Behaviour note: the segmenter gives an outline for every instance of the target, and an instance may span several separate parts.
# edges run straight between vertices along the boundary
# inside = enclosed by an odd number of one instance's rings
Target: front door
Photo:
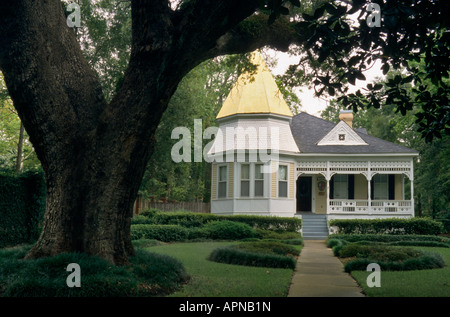
[[[312,210],[312,177],[310,176],[302,176],[297,179],[297,190],[296,194],[297,202],[297,211],[300,212],[311,212]]]

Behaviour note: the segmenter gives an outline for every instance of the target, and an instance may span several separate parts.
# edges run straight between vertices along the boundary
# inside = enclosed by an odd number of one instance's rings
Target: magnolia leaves
[[[289,0],[285,1],[279,0],[260,0],[259,2],[259,6],[262,11],[267,11],[269,16],[268,21],[269,24],[273,24],[275,20],[281,16],[282,15],[286,15],[284,16],[290,15],[290,11],[288,7],[289,6],[300,7],[300,4],[301,5],[299,0]]]

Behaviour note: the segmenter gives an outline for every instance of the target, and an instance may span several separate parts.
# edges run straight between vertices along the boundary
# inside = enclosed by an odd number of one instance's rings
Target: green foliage
[[[44,180],[41,172],[30,172],[32,171],[21,174],[14,174],[0,173],[0,247],[9,246],[25,243],[30,243],[35,241],[40,234],[41,224],[45,210],[45,197],[46,189]]]
[[[352,260],[346,261],[344,268],[346,272],[350,272],[354,270],[365,270],[370,263],[377,263],[382,270],[390,271],[407,270],[414,270],[440,268],[445,266],[445,262],[439,254],[431,253],[426,253],[415,248],[400,246],[398,245],[421,246],[450,247],[450,239],[433,236],[407,235],[366,235],[362,234],[358,235],[343,235],[336,234],[328,237],[327,241],[327,245],[333,249],[334,255],[343,258],[349,258]],[[441,239],[440,242],[435,239]]]
[[[79,0],[82,20],[81,28],[77,28],[76,32],[81,48],[86,59],[98,75],[106,100],[110,101],[120,85],[129,60],[129,56],[131,49],[131,9],[130,4],[125,1],[116,0],[106,1],[97,1]],[[66,4],[71,3],[71,0],[63,0]]]
[[[328,247],[332,248],[333,254],[336,256],[338,256],[340,251],[344,246],[348,244],[349,243],[345,240],[338,239],[329,237],[326,242],[328,246]]]
[[[443,225],[443,229],[444,233],[450,233],[450,219],[436,219],[436,221],[438,221],[442,223]],[[450,213],[448,214],[449,216],[450,214]]]
[[[303,44],[302,48],[311,69],[308,73],[312,74],[316,92],[319,96],[327,93],[332,96],[339,94],[338,100],[346,108],[355,110],[367,107],[379,108],[383,104],[394,104],[397,111],[404,115],[415,107],[421,108],[416,114],[418,130],[423,138],[428,141],[448,133],[450,117],[448,109],[450,92],[449,77],[449,57],[448,25],[442,12],[448,11],[448,5],[443,1],[380,2],[380,8],[383,19],[382,27],[371,27],[366,23],[372,13],[366,8],[367,1],[358,1],[351,4],[334,1],[324,3],[312,14],[302,14],[304,21],[297,23],[296,28]],[[364,71],[370,69],[377,60],[382,63],[383,75],[391,69],[403,72],[387,80],[385,93],[380,93],[381,86],[371,84],[351,94],[346,82],[356,86],[356,80],[365,80]],[[348,16],[359,12],[359,23],[354,23]],[[299,63],[292,71],[306,69],[305,63]],[[404,85],[410,85],[410,89],[405,89]]]
[[[428,254],[425,254],[419,257],[410,258],[404,261],[379,261],[376,263],[380,265],[381,270],[386,271],[398,271],[419,270],[441,268],[445,266],[445,262],[439,254],[432,253]],[[369,264],[374,262],[374,259],[359,258],[348,262],[344,267],[345,272],[350,272],[356,270],[365,270]]]
[[[243,223],[234,222],[223,220],[225,221],[215,221],[200,227],[187,228],[179,225],[141,224],[133,224],[131,227],[132,240],[147,239],[152,239],[165,242],[170,242],[190,240],[201,239],[228,240],[237,240],[254,237],[256,236],[256,232],[249,226]]]
[[[202,131],[208,127],[217,126],[216,117],[239,72],[245,61],[241,56],[233,55],[206,61],[189,72],[179,84],[175,93],[171,98],[167,108],[163,115],[156,131],[156,142],[153,154],[148,163],[146,171],[140,187],[140,192],[146,199],[165,199],[179,201],[210,201],[210,163],[203,160],[199,162],[194,162],[193,155],[195,150],[203,151],[203,146],[210,140],[203,140],[202,135],[199,136],[203,141],[201,149],[195,149],[192,141],[191,156],[192,162],[173,162],[171,155],[171,149],[178,139],[172,139],[172,130],[177,127],[187,127],[191,133],[191,141],[194,137],[194,119],[202,119]]]
[[[20,136],[21,122],[10,98],[5,84],[3,80],[3,75],[0,71],[0,152],[0,168],[6,170],[15,171],[18,154],[18,144],[20,141]],[[20,159],[22,163],[21,170],[35,169],[39,167],[40,163],[28,138],[26,131],[23,131],[22,146],[22,156]]]
[[[415,178],[414,186],[415,186],[416,215],[426,215],[435,218],[445,219],[450,217],[450,185],[450,136],[444,136],[440,139],[437,139],[430,144],[423,142],[418,142],[416,147],[420,152],[420,159],[415,165],[416,167],[414,172]],[[447,223],[447,231],[449,226]]]
[[[270,254],[270,252],[251,252],[249,251],[231,247],[224,247],[213,250],[208,259],[217,262],[230,264],[263,267],[286,268],[294,269],[296,265],[296,260],[292,257],[273,254]]]
[[[246,250],[252,252],[266,253],[273,254],[288,256],[296,256],[300,255],[300,250],[286,243],[278,241],[272,241],[262,240],[264,241],[247,242],[241,243],[235,246],[237,248],[241,250]]]
[[[210,214],[187,212],[180,211],[176,212],[162,212],[152,211],[150,214],[145,211],[140,215],[145,215],[146,218],[140,217],[134,217],[132,220],[132,224],[143,223],[180,225],[189,228],[201,226],[213,221],[225,220],[244,223],[257,230],[263,236],[266,232],[260,230],[271,230],[274,234],[286,232],[297,233],[300,231],[302,222],[300,218],[276,217],[243,215],[235,215],[227,216]],[[292,237],[288,236],[281,239],[287,239]],[[297,235],[293,235],[293,237],[300,237]]]
[[[302,237],[301,233],[299,232],[285,231],[283,232],[271,230],[257,229],[256,228],[257,235],[259,238],[264,239],[275,239],[279,240],[294,239],[298,239]]]
[[[284,240],[280,240],[281,242],[285,244],[296,245],[303,245],[303,239],[301,238],[292,238],[290,239]]]
[[[163,225],[141,224],[135,224],[131,226],[131,240],[146,239],[153,239],[164,242],[183,241],[188,239],[188,229],[178,225]]]
[[[328,237],[327,242],[328,240],[331,244],[331,240],[334,240],[350,242],[355,242],[368,241],[376,243],[389,243],[404,242],[408,241],[413,242],[438,242],[450,245],[450,240],[449,238],[433,235],[401,235],[379,234],[333,234]]]
[[[409,258],[413,257],[417,257],[421,255],[420,251],[410,248],[403,248],[389,247],[381,245],[364,245],[352,243],[347,245],[340,250],[339,256],[343,258],[352,257],[360,257],[367,258],[379,261],[403,261]]]
[[[190,212],[179,211],[177,212],[159,212],[155,213],[150,217],[148,217],[153,223],[158,224],[174,224],[183,226],[188,228],[195,227],[199,227],[213,221],[216,221],[220,219],[218,216],[211,214],[196,213]]]
[[[92,297],[133,296],[157,296],[166,295],[177,289],[188,280],[188,276],[182,264],[177,260],[169,256],[151,253],[138,249],[135,256],[130,257],[130,264],[122,267],[115,266],[103,259],[85,254],[69,253],[61,254],[57,256],[38,259],[23,260],[24,256],[32,246],[31,245],[0,250],[0,296],[13,297]],[[69,263],[78,263],[82,271],[81,282],[81,287],[69,288],[66,283],[68,275],[66,268]]]
[[[300,250],[285,242],[263,240],[259,241],[245,242],[235,245],[215,249],[210,255],[208,259],[212,261],[231,264],[252,266],[286,268],[294,269],[296,265],[296,261],[294,257],[300,255]],[[301,243],[304,241],[295,241]]]
[[[256,216],[238,215],[228,216],[180,211],[176,212],[162,212],[154,210],[145,211],[140,215],[133,217],[131,229],[133,241],[144,238],[165,241],[179,241],[201,239],[239,240],[255,238],[264,239],[289,240],[294,244],[301,241],[301,233],[297,231],[301,228],[301,219],[296,218],[276,217]]]
[[[414,217],[416,218],[402,219],[397,218],[383,219],[334,219],[330,221],[330,226],[334,226],[338,227],[338,232],[345,234],[368,234],[372,233],[379,234],[383,234],[387,233],[392,234],[411,234],[432,235],[441,233],[443,229],[442,223],[430,219]]]
[[[226,220],[216,221],[208,223],[202,228],[208,238],[220,240],[238,240],[246,238],[251,238],[256,236],[256,233],[253,228],[248,225],[244,223],[230,221]]]

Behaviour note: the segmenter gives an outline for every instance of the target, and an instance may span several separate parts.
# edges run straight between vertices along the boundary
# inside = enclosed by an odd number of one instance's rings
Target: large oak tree
[[[116,264],[123,264],[134,251],[130,239],[130,222],[133,203],[150,156],[156,128],[169,101],[182,77],[203,61],[219,55],[248,52],[267,45],[285,52],[293,43],[299,46],[319,85],[327,86],[329,94],[343,89],[342,82],[355,80],[373,59],[381,58],[386,65],[399,66],[413,57],[429,59],[426,70],[440,83],[441,77],[448,76],[448,68],[443,72],[439,66],[448,67],[448,60],[436,61],[449,51],[445,45],[448,32],[439,32],[447,23],[441,12],[444,1],[380,1],[382,13],[396,11],[397,24],[389,20],[380,28],[352,27],[345,16],[360,11],[362,17],[367,15],[365,1],[337,1],[321,7],[311,14],[299,15],[295,8],[302,4],[297,0],[184,0],[173,9],[168,0],[132,0],[132,41],[129,61],[120,89],[107,103],[97,76],[85,59],[73,30],[67,26],[64,9],[59,0],[2,0],[0,4],[0,67],[11,97],[44,169],[47,188],[47,203],[42,234],[27,257],[38,257],[76,251],[99,255]],[[401,50],[388,45],[404,39]],[[435,130],[447,129],[448,123],[436,125]],[[401,11],[412,3],[416,4],[408,11]]]

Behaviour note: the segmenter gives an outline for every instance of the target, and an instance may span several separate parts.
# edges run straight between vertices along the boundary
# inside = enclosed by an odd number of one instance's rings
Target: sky
[[[324,110],[328,105],[328,101],[314,96],[314,90],[306,87],[302,87],[300,92],[296,92],[301,102],[303,108],[300,110],[312,115],[320,117],[320,112]],[[286,53],[275,51],[268,51],[266,52],[277,59],[277,66],[271,70],[274,75],[282,74],[287,69],[289,65],[294,64],[299,61],[299,57],[293,57]],[[384,77],[381,70],[381,63],[377,62],[370,70],[363,72],[367,80],[365,81],[356,80],[356,86],[350,86],[350,92],[353,92],[373,81],[377,77]]]

